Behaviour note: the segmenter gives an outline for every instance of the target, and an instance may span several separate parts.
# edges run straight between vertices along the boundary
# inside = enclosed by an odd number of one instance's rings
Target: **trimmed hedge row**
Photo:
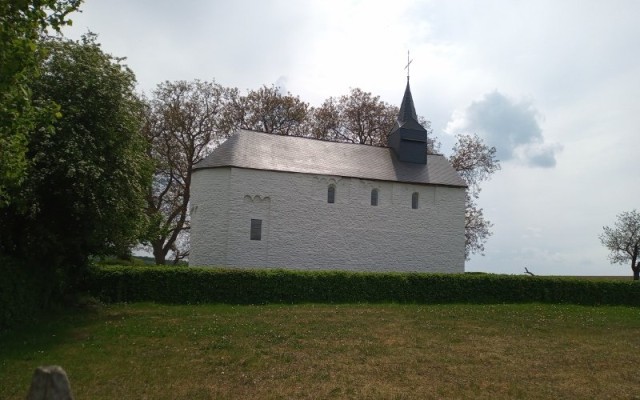
[[[147,301],[182,304],[213,303],[242,304],[289,303],[349,303],[372,302],[423,303],[522,303],[526,302],[565,303],[588,305],[625,305],[640,306],[640,285],[632,281],[586,280],[571,278],[539,277],[485,274],[365,273],[330,271],[309,272],[284,270],[257,270],[179,267],[138,267],[104,266],[92,268],[89,273],[85,289],[91,294],[106,302],[132,302]]]

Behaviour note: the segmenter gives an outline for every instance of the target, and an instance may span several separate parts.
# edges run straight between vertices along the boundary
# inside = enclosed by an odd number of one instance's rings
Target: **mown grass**
[[[24,399],[33,370],[39,365],[61,364],[68,373],[76,399],[219,399],[352,398],[356,399],[503,398],[543,399],[554,398],[640,398],[640,309],[627,307],[587,307],[564,305],[517,304],[505,305],[277,305],[261,306],[121,304],[100,307],[94,311],[66,312],[34,326],[0,335],[0,399]]]

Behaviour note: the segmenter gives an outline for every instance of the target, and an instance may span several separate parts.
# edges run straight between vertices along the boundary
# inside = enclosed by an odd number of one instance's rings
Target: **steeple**
[[[403,162],[426,164],[427,142],[427,131],[418,121],[412,96],[409,83],[409,76],[407,76],[407,84],[395,126],[389,135],[387,145],[394,150],[399,160]]]
[[[415,109],[415,107],[410,88],[409,77],[407,77],[407,83],[405,91],[397,119],[396,127],[401,127],[408,124],[413,125],[419,125],[414,128],[420,130],[420,129],[424,130],[424,128],[419,124],[417,115]]]

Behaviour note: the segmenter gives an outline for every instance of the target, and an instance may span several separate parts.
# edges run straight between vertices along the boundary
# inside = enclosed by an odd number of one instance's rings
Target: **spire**
[[[409,57],[409,52],[405,69],[407,69],[407,83],[405,91],[399,111],[396,123],[388,137],[387,145],[393,149],[399,161],[413,163],[426,164],[427,159],[426,155],[427,151],[427,130],[419,123],[412,96],[409,81],[410,77],[409,72],[409,67],[412,61]]]
[[[407,83],[397,120],[397,127],[407,126],[409,128],[419,130],[422,128],[418,122],[418,118],[416,112],[410,88],[410,72],[409,67],[413,60],[410,59],[410,54],[408,50],[407,55],[407,65],[404,67],[407,71]]]
[[[412,120],[416,121],[418,120],[411,92],[410,90],[409,77],[407,77],[407,83],[405,91],[398,116],[398,121],[401,125]]]

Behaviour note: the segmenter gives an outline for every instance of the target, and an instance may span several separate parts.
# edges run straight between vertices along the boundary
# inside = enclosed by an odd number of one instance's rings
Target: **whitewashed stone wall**
[[[464,188],[407,184],[327,176],[252,170],[237,168],[214,168],[195,171],[192,184],[191,233],[190,265],[211,266],[288,268],[316,270],[323,269],[338,269],[362,271],[464,272]],[[262,219],[262,240],[250,240],[251,219]],[[327,191],[330,184],[336,185],[335,204],[327,203]],[[378,206],[370,206],[372,188],[379,189]],[[419,192],[419,209],[411,209],[412,192]]]

